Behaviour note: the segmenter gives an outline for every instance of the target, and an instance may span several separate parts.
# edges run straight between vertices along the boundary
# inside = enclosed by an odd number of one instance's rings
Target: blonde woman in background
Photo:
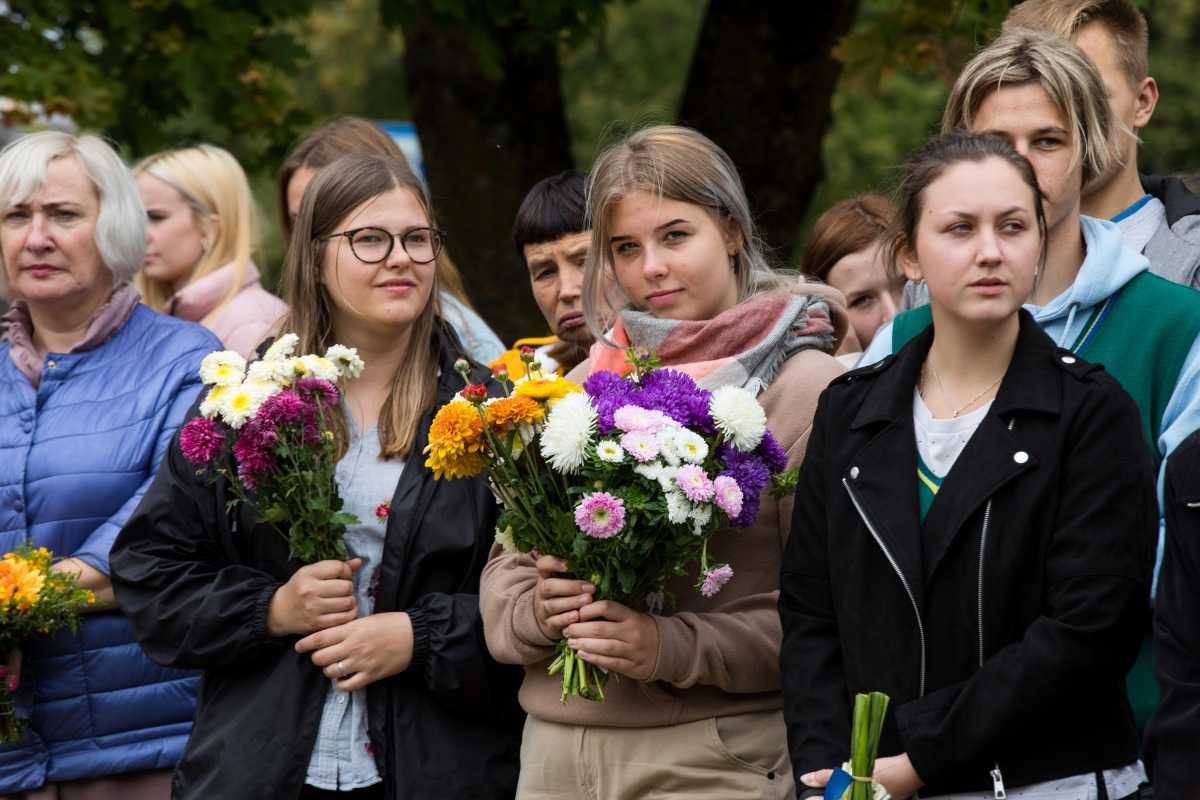
[[[142,161],[135,170],[137,185],[147,212],[148,243],[144,265],[134,280],[144,293],[144,302],[156,311],[205,325],[219,337],[225,347],[248,357],[287,311],[286,303],[262,287],[260,274],[251,257],[259,242],[258,220],[245,172],[230,153],[210,144],[161,152]]]

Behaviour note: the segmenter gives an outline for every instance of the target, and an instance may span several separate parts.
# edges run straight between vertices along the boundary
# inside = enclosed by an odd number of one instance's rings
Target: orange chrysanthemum
[[[423,452],[429,455],[425,465],[433,470],[435,479],[477,476],[486,465],[481,438],[483,425],[475,406],[464,402],[451,402],[442,407],[435,416],[429,432],[429,443]]]
[[[37,602],[45,582],[45,575],[38,565],[14,556],[0,561],[0,603],[15,601],[18,608],[27,609]]]
[[[510,397],[498,399],[487,405],[484,410],[485,424],[489,430],[507,430],[518,423],[533,423],[544,418],[545,413],[541,405],[534,398],[518,395],[514,395]]]
[[[580,386],[555,375],[554,379],[532,380],[525,381],[515,385],[513,390],[515,395],[527,397],[537,400],[558,400],[572,392],[583,391]]]

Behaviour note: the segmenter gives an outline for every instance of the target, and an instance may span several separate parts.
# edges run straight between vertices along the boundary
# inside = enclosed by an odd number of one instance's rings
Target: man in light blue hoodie
[[[1161,466],[1172,450],[1200,425],[1200,293],[1151,274],[1147,257],[1126,247],[1116,224],[1079,215],[1081,187],[1104,172],[1110,157],[1106,143],[1113,122],[1103,85],[1095,66],[1077,46],[1047,34],[1018,30],[1004,34],[966,65],[952,90],[943,119],[943,133],[962,128],[992,134],[1008,140],[1033,163],[1043,193],[1046,218],[1046,253],[1034,292],[1026,306],[1040,326],[1062,347],[1091,362],[1102,364],[1136,400],[1155,464]],[[859,364],[868,366],[895,352],[931,321],[927,305],[904,312],[878,332]],[[1128,682],[1140,731],[1158,699],[1147,646]]]

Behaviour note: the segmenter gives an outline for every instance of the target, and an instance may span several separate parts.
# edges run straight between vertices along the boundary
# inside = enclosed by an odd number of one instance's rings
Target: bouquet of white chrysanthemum
[[[797,470],[785,474],[787,455],[767,429],[765,413],[754,395],[741,388],[700,389],[688,375],[660,368],[651,353],[630,351],[630,374],[594,373],[582,386],[542,373],[531,352],[523,354],[530,371],[502,398],[488,398],[484,385],[471,385],[438,412],[431,428],[427,463],[438,477],[474,476],[487,468],[492,489],[505,507],[498,522],[497,539],[509,552],[555,554],[568,560],[570,576],[594,582],[597,600],[611,599],[629,606],[655,606],[674,599],[664,592],[665,581],[699,562],[698,591],[711,598],[734,576],[730,565],[709,563],[706,542],[722,527],[748,527],[757,516],[761,495],[770,483],[778,496],[795,486]],[[563,700],[572,695],[603,701],[604,670],[582,661],[563,640],[550,670],[563,672]],[[507,373],[499,369],[496,378],[508,389]]]
[[[239,354],[229,351],[212,352],[201,362],[200,377],[209,388],[197,415],[181,429],[180,442],[184,457],[204,468],[209,479],[227,478],[235,496],[257,508],[256,521],[273,524],[289,542],[291,557],[310,563],[327,559],[345,560],[347,555],[342,536],[347,525],[360,522],[354,515],[343,512],[334,475],[336,448],[325,411],[339,402],[338,380],[359,376],[364,366],[355,349],[334,345],[323,355],[292,356],[299,339],[295,334],[286,334],[273,343],[262,358],[248,366]]]

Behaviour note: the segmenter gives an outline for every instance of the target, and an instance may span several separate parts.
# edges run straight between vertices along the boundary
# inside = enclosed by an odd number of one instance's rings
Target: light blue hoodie
[[[1042,328],[1061,347],[1071,347],[1091,315],[1094,307],[1106,301],[1112,294],[1150,266],[1146,257],[1125,246],[1119,228],[1113,223],[1081,215],[1080,220],[1086,251],[1086,257],[1073,284],[1045,306],[1026,304],[1026,308]],[[1200,338],[1190,349],[1163,414],[1156,446],[1163,460],[1159,472],[1159,501],[1161,506],[1163,481],[1167,455],[1189,435],[1200,427]],[[893,352],[892,322],[878,331],[858,365],[872,365]],[[1163,552],[1160,512],[1160,539],[1155,574],[1155,586]]]

